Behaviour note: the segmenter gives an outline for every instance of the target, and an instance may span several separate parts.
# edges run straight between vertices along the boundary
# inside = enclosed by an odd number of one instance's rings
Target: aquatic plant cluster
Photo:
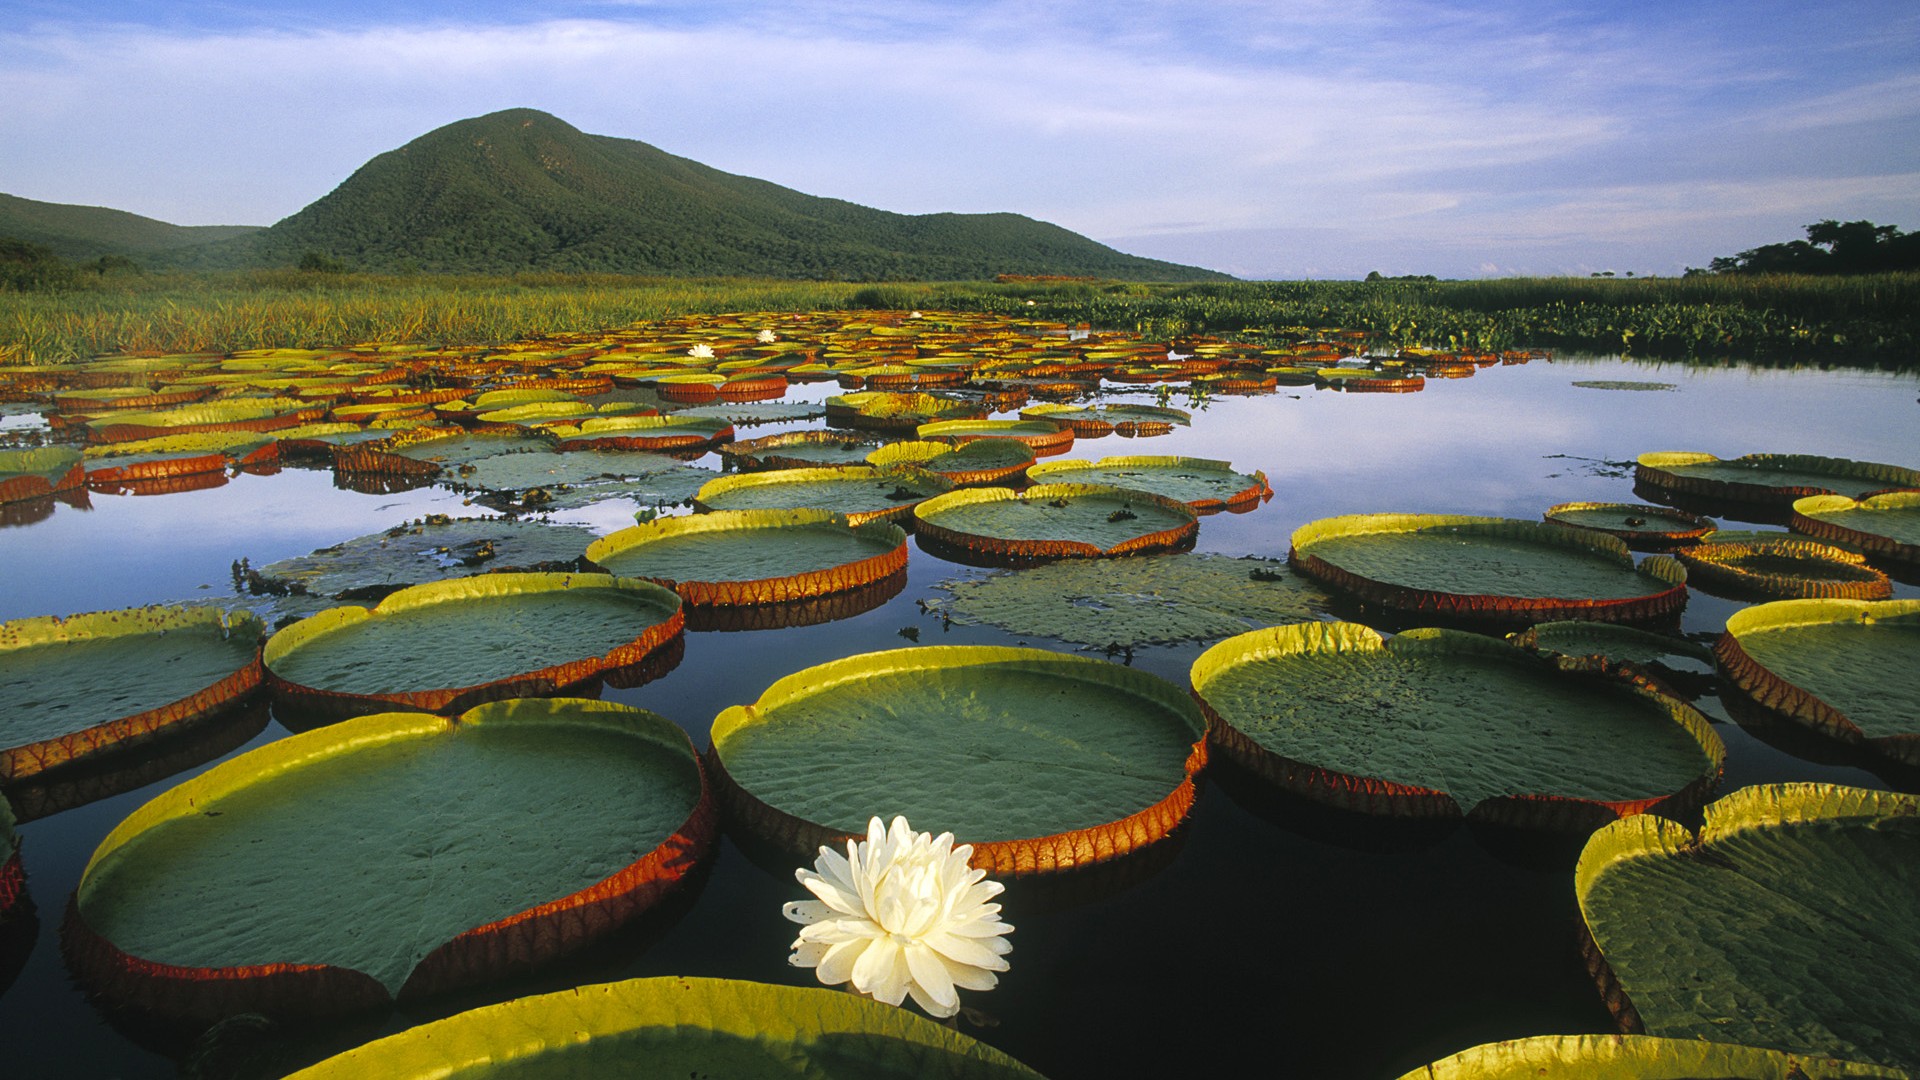
[[[1015,970],[1001,882],[1056,890],[1062,904],[1156,874],[1175,854],[1206,777],[1359,821],[1447,821],[1586,841],[1574,872],[1587,968],[1623,1036],[1526,1040],[1466,1050],[1418,1075],[1494,1076],[1619,1066],[1640,1075],[1895,1076],[1920,1068],[1920,864],[1914,796],[1806,783],[1718,791],[1728,749],[1698,700],[1705,668],[1741,709],[1898,770],[1920,766],[1920,600],[1890,598],[1920,568],[1920,472],[1909,466],[1803,455],[1647,451],[1635,464],[1636,503],[1561,503],[1534,519],[1381,512],[1324,517],[1295,529],[1285,562],[1190,553],[1209,515],[1258,513],[1275,494],[1265,471],[1184,455],[1069,456],[1085,438],[1149,439],[1197,423],[1210,400],[1278,391],[1411,394],[1540,353],[1367,349],[1365,333],[1326,326],[1285,339],[1143,338],[1027,319],[906,309],[696,316],[477,349],[393,345],[101,358],[81,364],[0,366],[0,397],[41,414],[0,448],[0,516],[26,526],[111,491],[165,497],[291,466],[330,470],[338,487],[381,494],[438,483],[500,516],[426,517],[277,563],[233,567],[249,610],[186,604],[0,622],[0,929],[20,926],[33,853],[20,853],[15,828],[219,758],[264,728],[263,698],[289,733],[178,782],[128,815],[92,852],[62,923],[65,966],[113,1016],[198,1034],[240,1014],[327,1024],[535,975],[692,902],[722,840],[798,871],[791,962],[863,997],[736,979],[649,979],[521,998],[423,1026],[312,1065],[307,1075],[440,1075],[449,1040],[481,1059],[618,1071],[637,1054],[713,1074],[769,1059],[858,1068],[1033,1075],[990,1046],[905,1011],[956,1018]],[[713,718],[703,746],[674,720],[596,696],[663,678],[693,648],[688,633],[818,625],[873,612],[905,588],[910,541],[963,574],[923,608],[941,620],[1104,648],[1106,658],[1025,645],[927,645],[859,653],[796,669]],[[1675,632],[1696,592],[1746,601],[1709,652]],[[1181,684],[1126,664],[1136,646],[1207,642]],[[634,524],[599,535],[543,516],[621,501],[640,506]],[[815,419],[826,425],[741,441],[737,427]],[[1791,526],[1791,532],[1719,530],[1712,517]],[[824,401],[783,400],[807,382],[835,384]],[[1167,390],[1152,406],[1109,396]]]

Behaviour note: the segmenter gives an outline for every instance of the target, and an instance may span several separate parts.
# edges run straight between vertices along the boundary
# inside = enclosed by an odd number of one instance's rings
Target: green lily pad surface
[[[677,410],[673,415],[682,417],[715,419],[742,426],[814,419],[825,415],[825,405],[801,402],[741,402],[703,405]]]
[[[1684,575],[1667,559],[1665,574],[1648,571],[1666,557],[1649,557],[1646,567],[1636,568],[1624,545],[1616,538],[1529,521],[1444,515],[1374,514],[1329,518],[1307,524],[1293,534],[1290,562],[1297,568],[1365,598],[1396,608],[1498,616],[1530,613],[1559,618],[1644,618],[1677,610],[1685,601]]]
[[[1794,501],[1792,526],[1794,530],[1823,539],[1840,541],[1875,556],[1912,566],[1920,565],[1920,492],[1888,492],[1861,500],[1840,496],[1812,496]]]
[[[1692,1039],[1673,1039],[1642,1035],[1548,1035],[1480,1045],[1405,1074],[1399,1080],[1537,1080],[1546,1076],[1566,1080],[1867,1080],[1907,1080],[1909,1075],[1902,1070],[1856,1062],[1839,1061],[1820,1054],[1799,1054]]]
[[[804,598],[866,585],[905,565],[905,532],[884,520],[853,527],[844,517],[824,511],[731,511],[653,520],[592,542],[585,557],[613,574],[654,580],[678,589],[688,602],[770,602]]]
[[[1580,800],[1631,813],[1717,776],[1724,749],[1702,716],[1677,701],[1640,689],[1569,675],[1504,642],[1459,631],[1413,629],[1386,641],[1369,628],[1350,623],[1301,623],[1245,633],[1208,649],[1193,665],[1193,689],[1219,718],[1256,747],[1241,750],[1256,770],[1280,776],[1287,770],[1266,768],[1260,752],[1331,773],[1447,795],[1463,814],[1486,801],[1508,797]]]
[[[1920,763],[1920,600],[1857,601],[1841,600],[1789,600],[1748,607],[1731,616],[1717,650],[1723,673],[1749,696],[1797,720],[1843,738],[1884,743],[1887,750]]]
[[[966,489],[929,500],[914,510],[921,538],[990,555],[1039,558],[1102,556],[1169,549],[1191,541],[1198,524],[1190,507],[1162,496],[1103,485],[1079,484],[1039,484],[1017,493],[1003,487]]]
[[[952,482],[921,469],[902,467],[884,469],[865,466],[845,466],[832,468],[789,469],[721,477],[703,486],[694,498],[698,508],[713,510],[819,509],[842,514],[855,521],[903,517],[911,512],[913,505],[952,489]]]
[[[1271,494],[1264,473],[1245,474],[1234,471],[1229,462],[1178,456],[1122,456],[1102,458],[1096,461],[1055,461],[1038,464],[1027,472],[1034,483],[1099,484],[1154,493],[1200,509],[1217,509],[1231,505],[1253,505]]]
[[[265,626],[251,614],[176,607],[153,607],[55,617],[26,618],[0,624],[0,778],[25,775],[83,754],[97,742],[116,742],[145,732],[128,731],[111,739],[91,739],[79,734],[123,719],[154,715],[155,725],[192,718],[223,702],[194,702],[222,684],[231,684],[252,668]],[[224,697],[229,701],[259,684],[257,668]],[[75,744],[62,747],[40,746],[61,739]]]
[[[1665,550],[1696,541],[1714,530],[1713,521],[1681,510],[1644,504],[1577,502],[1557,505],[1545,512],[1545,520],[1558,524],[1600,531],[1620,538],[1631,547],[1642,550]]]
[[[1021,419],[1050,421],[1073,428],[1080,437],[1097,437],[1108,433],[1116,425],[1127,422],[1161,423],[1189,426],[1192,414],[1182,409],[1123,403],[1095,405],[1039,404],[1020,410]]]
[[[1779,532],[1766,538],[1734,540],[1716,532],[1703,543],[1675,552],[1675,556],[1688,570],[1688,582],[1698,588],[1771,598],[1819,598],[1884,599],[1892,594],[1891,582],[1884,573],[1865,564],[1862,555]]]
[[[960,484],[989,483],[1013,479],[1033,465],[1036,456],[1030,447],[1014,439],[982,438],[955,445],[944,442],[914,440],[889,443],[874,450],[866,456],[867,463],[881,467],[903,464],[911,464],[946,477]]]
[[[1920,798],[1813,783],[1744,788],[1708,806],[1700,833],[1649,815],[1617,822],[1591,837],[1575,869],[1576,893],[1589,933],[1626,1002],[1651,1036],[1724,1041],[1907,1068],[1920,1067]]]
[[[489,571],[548,569],[550,564],[571,563],[595,536],[589,529],[494,518],[451,519],[433,516],[260,567],[253,572],[256,588],[335,598],[378,596],[406,586]]]
[[[385,713],[342,722],[249,752],[165,793],[132,814],[96,850],[76,893],[76,910],[91,931],[142,961],[193,968],[230,968],[269,964],[331,965],[365,973],[395,995],[425,957],[457,936],[593,886],[645,857],[683,827],[703,799],[700,773],[691,746],[673,723],[636,709],[593,701],[544,699],[499,702],[470,711],[456,721],[420,713]]]
[[[864,464],[868,455],[885,442],[881,436],[863,436],[847,432],[810,430],[783,433],[735,443],[721,448],[718,453],[742,469],[779,468],[798,468]]]
[[[935,1076],[952,1080],[1038,1080],[1038,1074],[991,1047],[909,1011],[836,990],[706,978],[664,977],[588,986],[491,1005],[411,1029],[320,1062],[288,1080],[352,1080],[375,1075],[395,1080],[611,1080],[636,1076],[637,1063],[645,1062],[644,1075],[664,1077],[805,1077],[823,1080],[915,1080]]]
[[[1561,621],[1538,624],[1512,637],[1514,641],[1523,646],[1574,658],[1599,657],[1614,663],[1627,663],[1645,666],[1654,665],[1706,674],[1713,670],[1712,654],[1709,649],[1681,638],[1618,625],[1583,621]]]
[[[355,606],[333,608],[282,630],[268,641],[263,657],[268,670],[280,680],[318,693],[411,700],[403,695],[478,687],[517,676],[613,656],[658,628],[679,622],[679,597],[651,583],[587,574],[527,574],[484,575],[419,585],[393,593],[372,610]]]
[[[1283,561],[1182,553],[1106,561],[1066,560],[939,585],[951,595],[928,601],[927,609],[961,624],[990,624],[1019,635],[1041,635],[1084,645],[1129,647],[1185,641],[1218,640],[1256,627],[1323,617],[1329,597],[1317,584],[1291,572]]]
[[[1891,488],[1920,487],[1920,471],[1900,466],[1810,455],[1778,454],[1752,454],[1725,460],[1699,452],[1661,452],[1640,455],[1635,473],[1642,482],[1691,494],[1742,501],[1758,500],[1786,505],[1802,495],[1837,494],[1854,497]]]
[[[754,705],[731,707],[714,720],[713,757],[755,802],[835,835],[857,833],[871,816],[898,814],[976,845],[976,867],[984,843],[1024,841],[1098,829],[1153,810],[1188,787],[1189,758],[1204,730],[1198,711],[1180,689],[1154,676],[1109,663],[1041,650],[976,646],[915,648],[860,655],[802,671],[774,683]]]
[[[656,506],[689,501],[714,474],[710,469],[696,469],[660,454],[628,454],[598,450],[569,450],[563,454],[536,449],[532,452],[483,457],[459,473],[459,485],[501,492],[527,492],[539,487],[545,496],[540,504],[543,509],[562,509],[613,498],[629,498]]]

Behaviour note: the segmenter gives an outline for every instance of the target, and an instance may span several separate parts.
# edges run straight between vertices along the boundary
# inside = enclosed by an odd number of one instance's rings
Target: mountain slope
[[[106,255],[141,257],[214,243],[258,232],[260,226],[181,226],[111,208],[43,202],[0,193],[0,235],[42,245],[65,259],[84,260]]]
[[[974,279],[1001,273],[1082,275],[1149,280],[1225,279],[1212,271],[1126,255],[1063,228],[1013,214],[896,214],[801,193],[765,181],[725,173],[637,141],[585,134],[542,111],[515,109],[449,124],[368,162],[328,195],[262,233],[217,246],[247,263],[287,265],[312,251],[360,268],[494,273],[530,269],[668,274],[864,278]]]

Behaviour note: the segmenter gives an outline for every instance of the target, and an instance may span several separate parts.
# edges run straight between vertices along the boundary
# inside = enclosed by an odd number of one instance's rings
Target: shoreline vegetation
[[[1450,350],[1548,348],[1672,358],[1827,364],[1913,370],[1920,345],[1920,271],[1851,276],[1715,274],[1670,278],[1517,278],[1474,280],[1284,281],[1158,284],[1081,279],[879,283],[538,273],[497,276],[397,275],[311,270],[141,272],[129,267],[103,267],[51,289],[0,292],[0,365],[54,364],[119,353],[227,352],[259,348],[344,346],[368,342],[477,347],[552,334],[590,332],[673,315],[743,311],[948,309],[1016,316],[1171,339],[1194,335],[1309,338],[1321,327],[1365,331],[1371,350],[1416,346]]]

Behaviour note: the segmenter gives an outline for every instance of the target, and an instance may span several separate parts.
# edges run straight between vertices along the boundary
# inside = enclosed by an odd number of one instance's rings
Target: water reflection
[[[1247,1046],[1265,1056],[1282,1035],[1296,1075],[1390,1076],[1480,1042],[1550,1032],[1612,1031],[1573,941],[1578,919],[1562,851],[1531,849],[1498,832],[1454,822],[1425,833],[1249,791],[1217,760],[1166,864],[1115,890],[1064,906],[1010,892],[1006,916],[1020,928],[1006,981],[981,1001],[1001,1026],[974,1033],[1057,1079],[1193,1069],[1192,1031],[1208,1032],[1217,1053]],[[1333,394],[1311,390],[1197,401],[1192,425],[1156,437],[1140,451],[1223,460],[1267,473],[1277,497],[1252,512],[1206,517],[1196,545],[1200,551],[1282,558],[1298,525],[1339,514],[1389,511],[1539,518],[1548,507],[1570,501],[1625,502],[1632,496],[1631,461],[1647,451],[1699,448],[1727,458],[1755,452],[1801,452],[1920,467],[1914,376],[1853,369],[1727,367],[1563,358],[1430,381],[1418,395]],[[0,534],[0,619],[227,595],[235,560],[264,564],[435,513],[472,514],[461,495],[436,486],[361,491],[335,487],[332,473],[292,470],[156,499],[94,494],[89,513],[67,504]],[[941,580],[975,574],[917,549],[911,553],[904,586],[874,606],[827,622],[692,637],[677,668],[603,694],[674,719],[703,747],[712,718],[727,706],[752,701],[776,678],[853,653],[898,647],[909,628],[925,642],[1011,644],[1020,639],[986,627],[947,627],[915,607]],[[461,1005],[614,977],[685,973],[805,984],[785,962],[792,931],[778,908],[796,897],[791,864],[759,866],[724,840],[705,889],[676,919],[633,948],[596,953],[605,963],[476,992]],[[0,1037],[12,1075],[173,1076],[173,1062],[102,1026],[62,969],[54,941],[33,942],[0,1012]],[[1729,745],[1723,789],[1790,778],[1919,789],[1920,782],[1865,755],[1751,722],[1736,701],[1715,728]],[[171,777],[22,825],[30,894],[41,912],[62,910],[90,851],[128,812],[199,765]],[[453,1010],[452,1001],[313,1036],[295,1056],[313,1056]],[[1693,640],[1712,641],[1738,603],[1695,592],[1677,628]],[[1139,649],[1132,664],[1182,684],[1197,647]],[[553,514],[604,533],[632,523],[631,502]],[[1607,393],[1574,387],[1575,380],[1646,380],[1651,372],[1673,392]],[[787,400],[821,400],[840,391],[830,383],[792,390]],[[1100,400],[1152,404],[1148,388],[1121,391]],[[1089,459],[1125,450],[1108,443],[1069,454]],[[1377,612],[1345,613],[1378,626]],[[1895,595],[1920,596],[1911,579]],[[248,745],[280,737],[272,726]]]

